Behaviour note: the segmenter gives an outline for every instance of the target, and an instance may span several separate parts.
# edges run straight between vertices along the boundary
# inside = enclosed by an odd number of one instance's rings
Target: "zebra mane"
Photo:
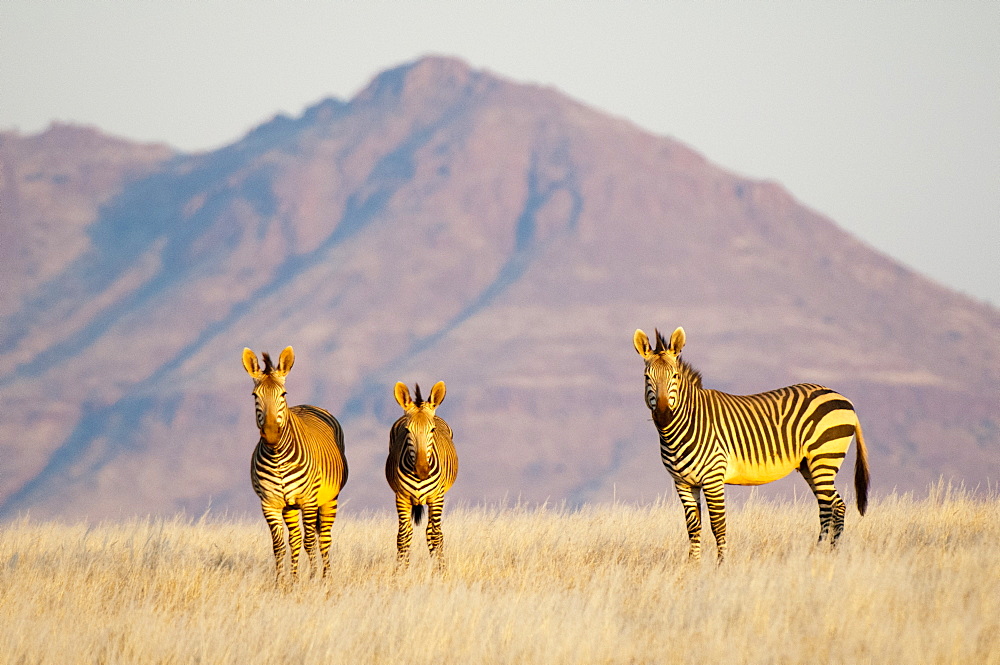
[[[655,331],[656,343],[657,341],[655,350],[659,352],[668,348],[669,344],[666,340],[661,332],[657,328]]]
[[[418,407],[424,403],[424,399],[422,398],[420,388],[418,382],[415,386],[415,392],[414,405]]]
[[[267,352],[263,352],[262,355],[264,363],[264,367],[262,371],[263,376],[270,375],[274,369],[271,358]]]
[[[702,374],[687,362],[683,360],[679,360],[678,368],[680,373],[694,388],[701,389],[702,387]]]

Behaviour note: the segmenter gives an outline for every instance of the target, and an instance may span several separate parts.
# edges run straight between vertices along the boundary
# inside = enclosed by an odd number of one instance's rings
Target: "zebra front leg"
[[[298,572],[298,561],[302,543],[302,531],[300,525],[301,510],[293,506],[287,506],[282,510],[285,523],[288,530],[288,545],[290,552],[290,573],[293,578],[297,578]]]
[[[263,514],[269,528],[272,540],[272,544],[275,561],[275,567],[276,577],[280,582],[284,569],[285,543],[285,528],[281,510],[272,508],[266,506],[262,506]]]
[[[726,536],[725,496],[723,480],[719,479],[704,483],[704,492],[712,529],[717,545],[718,562],[720,563],[724,560],[727,549]]]
[[[320,507],[318,520],[319,542],[319,546],[321,557],[323,564],[323,576],[325,577],[329,571],[330,567],[330,549],[332,538],[332,527],[335,520],[338,508],[338,502],[335,498],[333,501]]]
[[[407,566],[409,562],[409,551],[413,533],[412,516],[413,507],[408,497],[401,494],[396,494],[396,506],[398,515],[399,525],[397,537],[397,563],[402,566]]]
[[[438,568],[443,568],[444,564],[443,549],[444,538],[441,524],[443,511],[444,500],[443,496],[439,498],[430,500],[427,502],[428,512],[428,520],[426,536],[430,554],[432,558],[436,559]]]
[[[302,526],[304,534],[304,546],[307,557],[310,563],[310,576],[315,576],[319,570],[319,562],[317,558],[317,550],[316,546],[319,526],[318,523],[318,507],[314,506],[306,506],[302,508]]]
[[[676,488],[684,509],[687,530],[689,538],[689,561],[699,561],[701,556],[701,526],[700,501],[700,488],[679,481],[675,481]]]

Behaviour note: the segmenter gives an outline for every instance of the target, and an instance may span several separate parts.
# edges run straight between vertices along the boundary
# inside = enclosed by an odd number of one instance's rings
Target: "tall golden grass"
[[[394,516],[352,516],[346,509],[334,525],[333,576],[284,586],[274,583],[270,542],[262,520],[146,519],[92,526],[20,519],[0,527],[0,663],[396,663],[409,665],[453,663],[1000,663],[1000,497],[975,495],[941,485],[919,500],[907,495],[876,498],[865,518],[849,512],[846,534],[835,550],[814,545],[819,523],[815,503],[751,500],[729,512],[730,553],[721,567],[709,555],[700,564],[689,564],[681,507],[672,497],[655,506],[597,505],[578,510],[541,507],[458,507],[445,512],[447,571],[437,573],[418,539],[409,570],[396,571]]]

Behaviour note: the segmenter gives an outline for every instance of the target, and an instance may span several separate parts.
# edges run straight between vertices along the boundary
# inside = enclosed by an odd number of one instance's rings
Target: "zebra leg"
[[[290,570],[292,578],[297,578],[298,572],[298,562],[300,551],[302,544],[302,533],[300,525],[301,510],[296,507],[290,506],[286,506],[283,511],[284,520],[288,530],[288,545],[290,552]]]
[[[712,530],[717,544],[718,562],[720,563],[724,560],[727,549],[726,534],[725,499],[724,484],[720,478],[704,483],[704,492]]]
[[[835,545],[843,532],[844,524],[844,519],[846,511],[846,506],[838,492],[834,488],[834,495],[833,499],[831,520],[832,544]]]
[[[323,576],[326,576],[330,568],[330,549],[332,538],[332,527],[335,520],[338,508],[338,500],[335,499],[329,503],[319,507],[319,513],[318,521],[319,541],[319,546],[323,567]]]
[[[819,455],[810,459],[805,459],[801,462],[799,470],[811,488],[817,500],[819,508],[820,530],[818,542],[822,543],[832,534],[832,542],[836,542],[843,530],[844,518],[846,510],[845,504],[837,491],[834,482],[835,476],[843,459],[843,454],[833,459]]]
[[[302,508],[302,525],[304,533],[304,546],[307,557],[310,563],[310,575],[314,577],[319,569],[317,557],[316,545],[318,532],[318,506],[306,506]]]
[[[444,538],[441,525],[442,519],[444,500],[443,496],[436,499],[428,500],[428,520],[426,536],[431,557],[436,557],[439,566],[443,565],[443,548]]]
[[[275,560],[276,577],[280,580],[284,569],[285,543],[285,528],[281,510],[263,506],[262,509],[264,517],[268,525],[272,539],[272,543]]]
[[[799,470],[801,474],[806,481],[817,500],[819,505],[820,532],[818,540],[821,544],[826,537],[829,527],[827,513],[824,509],[824,501],[817,487],[810,469],[809,464],[807,459],[803,459],[800,464]]]
[[[411,518],[413,507],[409,498],[400,493],[396,493],[396,505],[399,521],[399,525],[397,539],[397,557],[398,563],[405,566],[409,564],[409,551],[413,533],[412,516]]]
[[[689,538],[689,561],[699,561],[701,554],[701,526],[700,501],[700,488],[689,485],[680,481],[675,481],[676,488],[684,509],[687,529]]]

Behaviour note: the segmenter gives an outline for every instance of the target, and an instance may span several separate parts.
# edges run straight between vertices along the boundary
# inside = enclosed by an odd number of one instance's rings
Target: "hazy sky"
[[[4,0],[0,6],[0,129],[37,133],[53,120],[89,124],[130,139],[164,141],[189,152],[222,146],[279,112],[295,115],[324,97],[350,98],[378,72],[427,54],[447,54],[515,80],[555,86],[573,97],[659,134],[678,138],[721,165],[744,175],[781,182],[798,200],[828,216],[869,243],[942,283],[1000,306],[1000,2],[806,2],[783,0],[768,2],[383,2],[240,1],[146,2]]]

